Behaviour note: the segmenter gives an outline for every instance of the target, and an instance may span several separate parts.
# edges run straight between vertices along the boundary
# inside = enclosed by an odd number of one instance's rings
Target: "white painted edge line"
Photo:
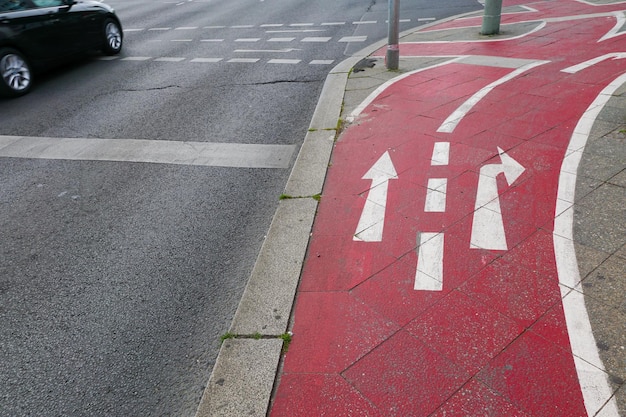
[[[56,138],[45,137],[0,136],[0,157],[35,159],[104,161],[204,166],[237,167],[242,168],[288,168],[295,150],[295,145],[271,145],[178,141],[131,139]]]
[[[615,12],[614,15],[616,19],[616,23],[614,27],[601,38],[598,41],[598,43],[611,38],[622,35],[626,34],[626,32],[618,32],[626,23],[626,17],[623,11],[619,12]]]
[[[514,71],[482,88],[473,95],[454,111],[442,124],[436,132],[452,133],[460,122],[474,106],[495,88],[531,69],[549,62],[550,61],[537,61],[523,66]]]
[[[414,290],[439,291],[443,290],[443,262],[444,240],[444,233],[419,233],[418,238],[419,244],[417,265],[414,286]]]
[[[385,90],[395,83],[400,81],[405,78],[417,73],[442,66],[458,61],[464,58],[464,56],[441,56],[440,58],[449,58],[447,61],[437,64],[405,73],[386,82],[377,88],[346,117],[346,120],[351,124],[362,112],[368,106]]]
[[[573,204],[576,180],[572,181],[572,175],[576,176],[581,158],[594,122],[615,91],[626,82],[626,74],[623,74],[603,89],[594,101],[587,109],[579,121],[570,140],[560,172],[553,237],[556,264],[561,289],[567,329],[586,408],[589,415],[594,416],[600,413],[605,417],[618,417],[619,413],[607,375],[599,354],[589,319],[582,290],[573,237],[573,206],[564,210],[564,205]]]

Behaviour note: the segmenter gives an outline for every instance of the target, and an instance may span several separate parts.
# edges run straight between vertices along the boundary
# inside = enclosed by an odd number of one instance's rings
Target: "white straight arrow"
[[[479,248],[493,250],[508,250],[499,198],[497,182],[497,175],[503,172],[510,187],[524,171],[524,167],[498,147],[501,163],[486,165],[480,169],[471,236],[470,248]]]
[[[353,239],[354,241],[377,242],[382,241],[387,199],[388,187],[390,179],[397,179],[397,173],[388,152],[385,152],[371,168],[367,172],[361,179],[373,180]]]

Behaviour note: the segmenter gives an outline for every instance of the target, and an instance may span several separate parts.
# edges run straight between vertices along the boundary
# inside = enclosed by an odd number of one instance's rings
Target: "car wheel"
[[[113,55],[117,54],[121,51],[122,47],[123,37],[122,31],[120,25],[114,20],[109,18],[104,21],[104,41],[103,52],[108,55]]]
[[[0,48],[0,94],[10,97],[15,97],[23,95],[30,91],[32,83],[32,72],[29,64],[21,53],[11,48]]]

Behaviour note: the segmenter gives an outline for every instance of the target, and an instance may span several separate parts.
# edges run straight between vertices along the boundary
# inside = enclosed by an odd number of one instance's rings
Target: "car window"
[[[63,2],[62,0],[32,0],[33,3],[38,7],[55,7],[60,6],[64,3]]]
[[[0,0],[0,12],[16,11],[28,9],[31,5],[25,1],[21,0]]]

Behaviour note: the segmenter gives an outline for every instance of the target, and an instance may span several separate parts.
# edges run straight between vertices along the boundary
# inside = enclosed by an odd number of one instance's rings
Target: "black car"
[[[0,0],[0,95],[13,97],[25,94],[31,89],[33,71],[50,67],[78,54],[97,49],[108,55],[118,54],[122,47],[123,33],[120,21],[111,7],[98,1],[80,0]]]

